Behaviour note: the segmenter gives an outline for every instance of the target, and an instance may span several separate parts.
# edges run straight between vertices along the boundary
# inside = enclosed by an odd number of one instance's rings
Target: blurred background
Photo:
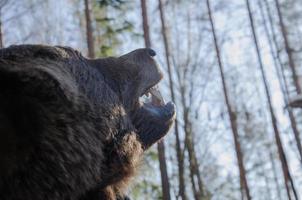
[[[91,57],[117,56],[137,48],[152,47],[157,53],[156,59],[165,73],[165,77],[160,86],[166,100],[172,100],[177,106],[177,120],[174,127],[164,140],[147,152],[141,169],[129,191],[129,195],[132,199],[193,200],[295,200],[302,199],[302,113],[300,109],[290,105],[299,106],[302,84],[302,0],[296,0],[68,0],[0,0],[0,43],[2,47],[26,43],[70,46],[81,51],[83,55]]]

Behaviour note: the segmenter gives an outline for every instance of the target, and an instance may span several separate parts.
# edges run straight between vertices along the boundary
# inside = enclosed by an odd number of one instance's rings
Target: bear
[[[164,103],[157,86],[164,76],[153,57],[157,54],[154,50],[147,48],[138,49],[119,57],[112,57],[92,59],[83,56],[80,52],[69,47],[41,45],[14,45],[0,50],[0,200],[106,200],[127,199],[125,192],[128,185],[140,165],[143,152],[166,135],[175,120],[175,106],[172,102]],[[155,101],[143,100],[142,96],[150,94]]]

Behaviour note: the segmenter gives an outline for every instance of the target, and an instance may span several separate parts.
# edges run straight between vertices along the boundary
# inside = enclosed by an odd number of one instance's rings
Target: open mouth
[[[126,82],[129,82],[122,95],[125,99],[124,105],[125,103],[131,121],[141,142],[144,149],[146,149],[166,135],[175,120],[175,105],[171,102],[165,103],[165,102],[159,90],[157,84],[163,79],[163,74],[153,57],[157,54],[155,51],[149,48],[145,48],[141,49],[138,49],[119,57],[120,62],[122,67],[118,69],[127,72],[129,77],[136,76],[133,80],[128,80],[128,76]]]
[[[139,98],[139,105],[134,114],[132,120],[134,124],[140,138],[145,149],[149,148],[150,146],[158,141],[165,136],[172,125],[175,119],[175,105],[171,102],[165,103],[164,99],[162,96],[157,84],[156,84],[148,88],[145,93]]]

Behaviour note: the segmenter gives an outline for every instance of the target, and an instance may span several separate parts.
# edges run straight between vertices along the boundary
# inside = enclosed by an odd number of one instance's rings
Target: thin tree
[[[161,176],[162,190],[163,200],[169,200],[171,199],[170,194],[170,187],[168,175],[167,170],[166,160],[165,151],[165,147],[164,140],[161,140],[157,145],[157,147],[159,159],[160,170]],[[145,45],[148,48],[152,47],[151,46],[151,42],[149,30],[148,15],[147,9],[146,0],[141,0],[141,9],[142,13],[143,29]],[[152,99],[152,101],[155,101],[155,99]]]
[[[2,26],[2,20],[1,11],[2,11],[0,7],[0,48],[3,48],[3,39]]]
[[[197,158],[196,152],[194,146],[192,129],[192,125],[188,117],[188,113],[189,112],[185,111],[184,118],[184,126],[186,136],[185,141],[186,148],[188,152],[189,157],[190,171],[190,176],[193,189],[194,196],[195,200],[200,200],[206,197],[203,186],[203,183],[201,179],[201,176],[199,168],[199,164]]]
[[[265,166],[265,159],[263,157],[263,152],[262,154],[263,149],[259,148],[256,147],[257,155],[257,156],[259,160],[259,165],[261,172],[261,173],[263,177],[265,182],[265,186],[267,193],[266,195],[267,199],[272,199],[272,193],[269,182],[269,179],[266,173]]]
[[[251,200],[251,197],[249,188],[246,175],[246,171],[245,166],[243,160],[243,156],[239,140],[239,137],[237,123],[237,119],[236,113],[231,106],[230,99],[229,101],[228,89],[227,89],[223,66],[221,58],[220,51],[218,44],[215,28],[211,10],[210,2],[211,1],[207,0],[207,4],[209,20],[211,25],[212,34],[215,47],[216,54],[221,78],[224,95],[225,101],[226,104],[232,130],[235,147],[237,158],[239,170],[240,178],[240,186],[242,198],[246,198],[247,200]]]
[[[182,114],[183,127],[185,134],[185,146],[183,149],[183,155],[186,150],[188,152],[188,156],[190,176],[194,196],[195,200],[204,199],[208,196],[207,195],[203,185],[203,183],[200,172],[200,166],[197,158],[197,154],[195,149],[194,136],[192,129],[192,122],[189,115],[191,111],[191,104],[193,100],[193,85],[194,80],[192,79],[193,75],[196,70],[198,65],[197,63],[191,64],[190,49],[192,48],[188,48],[187,57],[185,63],[180,65],[175,62],[175,58],[173,54],[171,55],[175,65],[177,68],[176,73],[180,87],[179,88],[181,98]],[[188,47],[191,47],[191,21],[189,11],[187,14],[187,27],[186,29],[187,33],[187,37]],[[188,85],[190,85],[190,91],[188,91]],[[192,71],[189,74],[189,68]],[[187,80],[190,84],[186,84]]]
[[[281,187],[279,183],[278,178],[275,160],[273,153],[274,152],[272,148],[274,146],[270,144],[269,143],[266,147],[269,152],[269,157],[270,163],[272,167],[273,174],[273,178],[276,185],[277,195],[278,200],[281,200]]]
[[[94,41],[93,32],[92,24],[91,15],[90,1],[88,0],[84,0],[85,6],[85,12],[86,30],[87,47],[88,49],[88,57],[93,58],[95,57]]]
[[[185,135],[185,149],[183,149],[188,151],[190,170],[190,176],[195,200],[199,200],[205,197],[203,186],[199,169],[199,164],[198,162],[194,144],[193,140],[194,141],[192,129],[192,124],[189,118],[189,114],[190,110],[188,105],[187,107],[186,96],[186,85],[181,83],[180,91],[181,97],[181,102],[183,109],[183,119]],[[180,81],[180,75],[178,72],[178,77]]]
[[[0,0],[0,48],[3,48],[4,47],[3,38],[3,32],[2,27],[3,25],[2,22],[3,24],[2,19],[2,12],[3,8],[8,2],[8,0]]]
[[[289,169],[286,156],[283,147],[279,131],[277,124],[277,120],[274,111],[271,100],[271,95],[268,86],[267,79],[265,74],[261,55],[258,43],[258,40],[255,29],[254,20],[252,14],[249,0],[246,0],[246,4],[250,23],[254,43],[258,61],[259,67],[261,72],[262,80],[264,85],[265,91],[266,96],[272,123],[273,128],[276,142],[279,155],[282,167],[285,184],[288,197],[289,200],[291,200],[292,195],[291,190],[294,194],[295,200],[299,199],[298,198],[293,182]]]
[[[278,19],[279,17],[279,23],[284,42],[285,50],[287,54],[288,60],[289,65],[292,72],[292,75],[294,82],[295,87],[298,94],[301,94],[301,87],[299,83],[299,79],[296,70],[296,68],[292,52],[293,52],[290,46],[287,33],[287,30],[284,23],[283,17],[280,6],[279,0],[275,0],[275,4],[277,9]]]
[[[262,4],[262,0],[258,0],[258,4],[260,9],[260,13],[262,18],[262,22],[264,26],[265,35],[266,35],[269,44],[270,50],[271,55],[272,55],[274,66],[277,72],[279,83],[281,87],[285,104],[288,105],[289,101],[289,94],[288,87],[284,74],[282,70],[283,67],[279,54],[274,51],[274,40],[276,46],[276,38],[272,23],[272,18],[269,12],[268,13],[269,20],[268,20],[270,24],[272,35],[273,33],[273,38],[271,38],[269,32],[269,28],[266,23],[264,9]],[[302,164],[302,147],[301,143],[300,134],[297,126],[296,119],[293,112],[292,108],[290,106],[286,106],[286,110],[287,110],[291,125],[292,130],[294,134],[295,139],[301,164]],[[266,7],[268,2],[265,0]],[[269,9],[268,6],[267,9]]]
[[[148,48],[152,47],[151,46],[151,42],[149,29],[148,14],[146,2],[146,0],[141,0],[141,8],[143,24],[143,30],[145,46]]]
[[[159,9],[161,22],[162,30],[162,34],[164,42],[165,54],[166,61],[168,69],[169,85],[171,96],[173,102],[176,102],[175,99],[174,85],[172,76],[172,72],[170,60],[170,55],[169,44],[167,35],[166,24],[164,13],[163,3],[162,0],[158,0],[159,4]],[[182,153],[182,149],[180,139],[178,126],[178,122],[176,119],[174,129],[175,127],[176,143],[176,149],[178,164],[178,168],[179,188],[179,196],[180,196],[182,200],[187,200],[186,192],[186,188],[184,176],[184,154]]]

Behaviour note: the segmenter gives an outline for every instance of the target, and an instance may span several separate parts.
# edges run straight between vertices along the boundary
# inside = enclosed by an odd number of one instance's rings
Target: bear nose
[[[149,56],[153,57],[157,54],[156,53],[153,49],[149,48],[148,47],[148,51],[147,49]]]

